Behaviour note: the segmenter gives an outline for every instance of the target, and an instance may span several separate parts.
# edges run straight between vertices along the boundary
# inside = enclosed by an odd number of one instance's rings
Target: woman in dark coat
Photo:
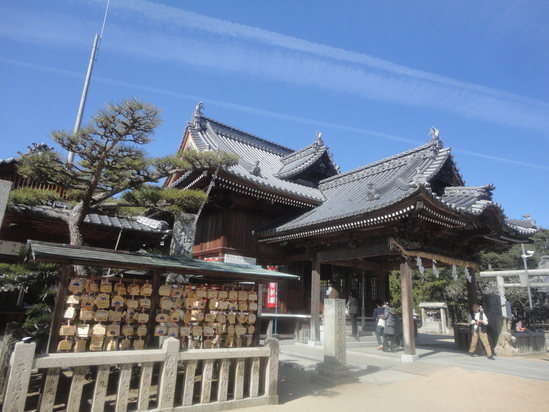
[[[351,337],[352,337],[359,342],[358,327],[358,322],[357,318],[359,309],[359,304],[356,291],[352,290],[350,294],[349,299],[346,306],[351,320],[352,330]]]
[[[395,338],[396,311],[388,302],[385,305],[384,315],[385,323],[385,327],[383,331],[384,336],[383,345],[383,351],[388,352],[394,352]]]

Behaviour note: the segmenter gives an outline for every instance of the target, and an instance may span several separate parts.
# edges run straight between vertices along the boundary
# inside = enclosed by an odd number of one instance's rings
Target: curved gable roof
[[[339,171],[339,167],[335,164],[331,155],[328,150],[329,149],[324,143],[320,134],[318,134],[317,140],[310,145],[300,150],[291,153],[280,159],[283,165],[279,171],[275,176],[281,179],[290,180],[298,176],[306,171],[313,166],[325,156],[327,164],[324,164],[325,172],[328,175],[336,175]]]
[[[276,227],[266,228],[257,234],[265,234],[269,232],[281,232],[329,222],[360,215],[386,208],[410,196],[417,191],[420,186],[429,185],[449,159],[452,164],[449,148],[443,148],[439,138],[434,138],[425,145],[321,181],[319,188],[326,199],[324,203],[294,219]]]
[[[325,200],[322,194],[318,189],[280,178],[277,174],[284,166],[283,160],[297,151],[245,132],[204,116],[198,108],[193,115],[193,120],[188,123],[189,136],[200,151],[218,150],[237,155],[239,159],[238,164],[227,169],[228,173],[255,186],[260,187],[267,191],[271,191],[302,199],[308,203],[318,204]],[[181,183],[180,177],[172,186]]]

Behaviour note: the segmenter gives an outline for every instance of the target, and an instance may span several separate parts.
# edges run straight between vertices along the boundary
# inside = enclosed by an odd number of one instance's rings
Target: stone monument
[[[345,305],[345,300],[341,299],[326,299],[324,303],[324,361],[317,364],[316,369],[312,376],[312,381],[329,387],[347,383],[359,382],[353,374],[350,369],[346,364],[346,328]]]

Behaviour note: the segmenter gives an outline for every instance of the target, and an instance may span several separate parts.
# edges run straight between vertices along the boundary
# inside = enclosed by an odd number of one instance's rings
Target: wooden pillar
[[[320,309],[320,262],[314,260],[312,265],[311,294],[311,318],[310,337],[310,341],[314,342],[320,340],[320,315],[319,317]]]
[[[147,326],[147,335],[145,341],[145,347],[150,349],[154,338],[154,333],[156,322],[155,318],[160,302],[160,298],[158,292],[161,282],[161,272],[157,271],[152,271],[153,279],[153,284],[152,282],[153,293],[150,298],[151,300],[151,306],[149,310],[149,320]]]
[[[50,338],[49,338],[46,353],[52,353],[56,352],[59,338],[59,332],[63,316],[69,283],[69,277],[71,270],[71,266],[66,264],[61,267],[61,277],[59,282],[51,326],[50,331]]]
[[[361,316],[361,326],[365,326],[365,319],[366,313],[365,315],[366,307],[366,293],[367,289],[365,283],[365,262],[363,257],[362,259],[362,269],[361,278],[362,290],[361,297],[362,295]]]
[[[415,355],[415,339],[414,328],[413,311],[412,288],[412,271],[409,263],[409,257],[400,264],[401,280],[402,308],[404,349],[404,355]]]
[[[469,304],[468,311],[470,311],[473,304],[478,304],[477,290],[475,274],[474,270],[470,268],[468,268],[470,276],[471,276],[471,282],[467,281],[466,283],[467,293],[468,302]]]

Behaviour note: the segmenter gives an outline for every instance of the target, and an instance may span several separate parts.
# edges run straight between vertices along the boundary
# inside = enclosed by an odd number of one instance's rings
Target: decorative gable
[[[317,187],[320,181],[339,174],[339,168],[334,162],[331,155],[328,150],[329,148],[323,142],[321,133],[317,132],[317,139],[310,145],[300,150],[291,153],[281,158],[282,167],[275,176],[281,179],[291,181],[302,184]]]

